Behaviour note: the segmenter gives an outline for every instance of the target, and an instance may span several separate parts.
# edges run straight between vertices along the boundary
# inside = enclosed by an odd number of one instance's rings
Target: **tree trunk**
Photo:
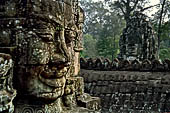
[[[163,12],[165,3],[166,0],[163,0],[162,9],[160,14],[160,18],[158,30],[158,55],[159,57],[160,49],[160,41],[161,31],[162,17]]]

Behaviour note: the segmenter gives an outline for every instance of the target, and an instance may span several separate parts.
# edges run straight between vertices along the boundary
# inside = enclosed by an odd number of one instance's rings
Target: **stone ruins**
[[[135,12],[126,28],[124,30],[122,35],[120,39],[120,52],[119,56],[112,61],[106,58],[98,58],[94,59],[90,58],[87,59],[83,58],[80,59],[81,67],[80,75],[84,78],[85,82],[85,92],[89,92],[92,96],[96,96],[101,98],[102,113],[169,113],[170,111],[170,60],[166,59],[163,61],[159,60],[157,51],[158,47],[157,37],[155,37],[154,32],[150,23],[145,15],[138,12]]]
[[[90,58],[88,59],[80,58],[80,52],[83,49],[82,44],[83,24],[85,17],[83,10],[79,5],[77,0],[0,0],[0,112],[3,113],[157,113],[170,112],[170,60],[167,59],[163,61],[159,61],[157,50],[157,39],[154,34],[152,27],[146,16],[138,12],[135,12],[131,19],[130,25],[125,28],[120,39],[120,52],[119,57],[114,59],[112,62],[108,59],[104,59],[98,58],[94,59]]]
[[[138,59],[132,60],[120,60],[116,58],[115,58],[112,62],[108,59],[95,58],[97,59],[88,58],[90,59],[80,58],[81,69],[95,70],[104,71],[132,71],[149,72],[170,72],[170,60],[168,59],[163,60],[165,61],[155,60],[150,60],[146,59],[142,61],[136,60]]]
[[[170,72],[155,72],[149,71],[151,72],[131,71],[109,71],[93,70],[81,69],[80,76],[84,77],[85,83],[85,92],[87,92],[91,94],[89,95],[100,97],[101,99],[102,113],[169,113],[170,111]]]
[[[78,4],[78,0],[1,0],[0,3],[0,82],[0,112],[3,113],[75,113],[100,112],[100,99],[97,97],[92,97],[88,94],[84,92],[84,85],[83,78],[78,76],[78,72],[80,71],[79,57],[79,53],[82,49],[82,30],[84,19],[84,12]]]
[[[150,59],[148,60],[158,59],[158,38],[157,38],[149,20],[147,16],[143,14],[138,12],[134,12],[134,14],[129,18],[131,18],[129,23],[125,29],[124,29],[121,37],[120,38],[119,44],[120,48],[120,53],[118,57],[118,58],[123,59],[133,60],[137,59],[139,60]]]
[[[7,54],[4,54],[0,53],[0,112],[7,113],[13,113],[14,109],[13,102],[12,104],[14,97],[15,99],[16,94],[16,90],[14,90],[12,84],[13,86],[12,82],[13,74],[13,62],[11,56]]]

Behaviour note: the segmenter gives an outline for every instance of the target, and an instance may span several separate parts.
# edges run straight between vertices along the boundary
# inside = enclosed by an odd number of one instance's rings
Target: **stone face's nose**
[[[68,58],[63,54],[59,53],[55,54],[52,54],[50,60],[51,63],[56,64],[60,64],[67,63],[68,62]]]
[[[67,65],[69,64],[70,60],[70,56],[69,51],[66,45],[64,34],[64,30],[62,31],[60,31],[60,33],[57,39],[58,39],[58,43],[57,45],[56,43],[54,48],[52,48],[51,52],[52,50],[50,58],[50,63],[58,65],[62,65],[61,64],[66,66]]]

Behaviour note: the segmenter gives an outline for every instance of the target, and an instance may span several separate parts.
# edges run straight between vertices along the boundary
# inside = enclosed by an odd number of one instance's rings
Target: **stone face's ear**
[[[0,112],[10,113],[14,111],[14,107],[12,102],[15,96],[16,96],[16,92],[13,88],[12,84],[13,72],[13,64],[11,56],[8,54],[0,53],[0,82],[1,80],[0,85],[0,103],[1,109],[0,107]]]

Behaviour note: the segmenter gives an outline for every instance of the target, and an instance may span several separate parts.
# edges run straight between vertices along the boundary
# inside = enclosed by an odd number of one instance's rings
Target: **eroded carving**
[[[16,95],[16,90],[14,90],[12,85],[13,69],[13,62],[10,55],[8,54],[6,54],[0,53],[0,112],[3,113],[12,113],[14,111],[14,107],[12,102],[14,98]]]
[[[134,12],[134,14],[129,18],[131,18],[129,23],[125,29],[123,31],[122,35],[121,35],[119,43],[120,47],[120,53],[118,57],[121,59],[135,60],[136,59],[142,60],[147,59],[151,60],[156,59],[158,59],[158,43],[157,38],[150,22],[147,16],[139,12]]]
[[[111,67],[111,61],[108,59],[104,59],[104,64],[103,62],[104,66],[104,70],[109,70]]]
[[[88,60],[83,58],[80,59],[84,59],[80,61],[82,62],[80,62],[82,67],[80,68],[85,69],[95,70],[104,71],[148,71],[148,72],[152,71],[156,72],[160,72],[164,71],[165,72],[169,72],[170,68],[170,60],[168,59],[162,60],[164,61],[156,60],[157,59],[153,60],[146,59],[141,61],[137,59],[133,60],[122,60],[115,58],[112,62],[111,64],[109,60],[108,62],[108,59],[104,59],[98,58],[97,59],[89,58]],[[90,68],[88,67],[89,65],[90,63]]]
[[[100,70],[103,69],[103,62],[101,58],[97,58],[95,62],[95,66],[96,70]]]
[[[14,86],[18,93],[15,99],[15,113],[23,113],[28,112],[33,113],[33,112],[37,113],[41,112],[48,113],[73,112],[73,111],[77,112],[82,110],[78,107],[77,98],[84,94],[83,86],[83,80],[81,77],[77,77],[77,73],[79,72],[79,53],[82,49],[82,33],[84,18],[84,13],[82,9],[78,6],[78,1],[70,0],[6,0],[8,1],[2,0],[0,3],[0,52],[9,53],[14,61]]]
[[[135,59],[136,60],[132,61],[131,66],[132,64],[132,70],[136,70],[137,71],[138,70],[139,71],[141,67],[141,62],[139,60]]]
[[[111,66],[111,70],[117,70],[119,65],[119,61],[116,57],[112,62]]]

